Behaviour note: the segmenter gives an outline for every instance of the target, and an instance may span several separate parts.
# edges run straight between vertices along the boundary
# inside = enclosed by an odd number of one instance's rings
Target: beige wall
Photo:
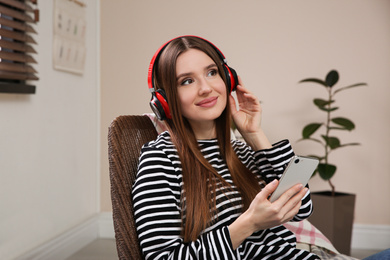
[[[38,63],[35,67],[38,71],[39,81],[35,82],[37,89],[35,95],[0,94],[0,259],[12,259],[40,245],[49,241],[98,213],[100,208],[98,183],[99,155],[98,141],[99,131],[98,124],[99,120],[98,111],[99,102],[98,67],[98,2],[91,0],[87,2],[86,15],[87,26],[86,39],[87,46],[85,72],[82,76],[54,70],[52,65],[53,27],[53,1],[37,1],[40,12],[40,20],[34,27],[38,33],[34,38],[38,44],[34,47],[38,53],[34,57]]]
[[[334,180],[337,190],[357,194],[355,223],[390,225],[389,185],[390,181],[390,139],[387,132],[390,127],[390,36],[390,2],[386,0],[368,1],[364,0],[316,1],[301,0],[293,1],[260,1],[256,0],[240,1],[190,1],[168,0],[132,1],[118,0],[113,5],[111,1],[101,1],[101,196],[101,211],[111,211],[108,172],[107,145],[107,127],[113,118],[122,114],[139,114],[150,111],[148,104],[150,95],[147,89],[146,77],[150,59],[160,45],[178,35],[193,34],[205,37],[219,47],[227,57],[230,65],[238,71],[248,88],[254,91],[263,102],[263,126],[272,141],[289,138],[298,154],[308,154],[318,150],[318,146],[307,143],[297,143],[303,126],[323,115],[313,107],[311,100],[324,94],[324,89],[316,86],[297,84],[299,80],[308,77],[324,77],[329,70],[336,69],[341,73],[340,85],[347,85],[359,82],[367,82],[369,87],[342,92],[336,98],[341,107],[337,114],[351,118],[357,124],[357,129],[350,133],[341,133],[342,142],[361,142],[361,146],[336,151],[330,159],[340,167]],[[327,184],[315,177],[310,183],[313,190],[329,189]]]

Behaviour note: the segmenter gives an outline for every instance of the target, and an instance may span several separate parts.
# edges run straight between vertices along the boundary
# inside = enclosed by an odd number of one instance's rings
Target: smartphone
[[[290,161],[285,170],[282,176],[279,181],[279,184],[275,191],[271,194],[270,201],[273,202],[279,198],[283,193],[295,185],[301,183],[305,187],[315,170],[319,163],[319,159],[315,158],[295,155]]]

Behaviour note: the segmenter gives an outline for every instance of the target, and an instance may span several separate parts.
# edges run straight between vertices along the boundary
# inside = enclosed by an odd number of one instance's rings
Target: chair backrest
[[[116,244],[119,259],[143,259],[139,244],[135,225],[131,191],[136,175],[141,147],[148,141],[156,139],[157,135],[155,127],[149,117],[141,115],[128,115],[115,118],[109,126],[108,139],[109,166],[111,189],[111,196],[113,211],[113,216]]]

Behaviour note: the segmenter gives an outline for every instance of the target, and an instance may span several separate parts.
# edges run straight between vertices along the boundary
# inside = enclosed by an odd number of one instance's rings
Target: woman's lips
[[[214,106],[217,102],[218,97],[210,97],[212,98],[208,98],[201,101],[196,104],[197,106],[204,107],[210,107]]]

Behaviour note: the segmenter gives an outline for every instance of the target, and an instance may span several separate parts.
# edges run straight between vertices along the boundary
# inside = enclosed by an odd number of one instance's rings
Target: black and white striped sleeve
[[[136,224],[139,240],[145,259],[233,259],[234,251],[232,250],[230,238],[227,227],[223,227],[201,234],[195,242],[184,243],[181,235],[181,207],[180,203],[181,199],[182,181],[181,169],[177,170],[170,159],[163,150],[156,147],[146,145],[142,149],[137,177],[132,191]]]

